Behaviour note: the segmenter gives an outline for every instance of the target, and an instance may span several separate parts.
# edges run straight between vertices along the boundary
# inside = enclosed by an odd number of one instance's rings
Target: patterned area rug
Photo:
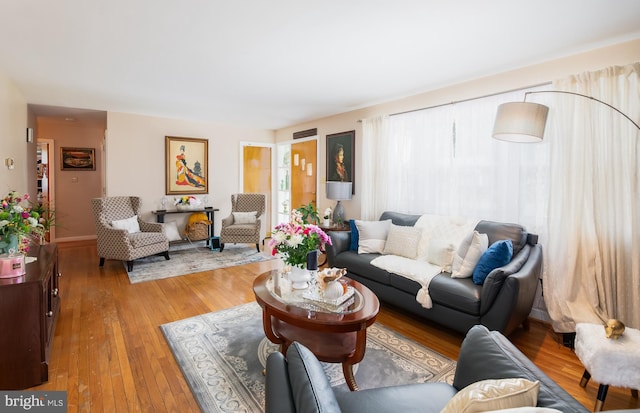
[[[132,271],[128,273],[131,284],[167,278],[199,272],[234,266],[273,259],[274,258],[259,252],[253,246],[233,245],[226,245],[223,252],[212,251],[207,247],[197,247],[175,250],[170,250],[170,260],[165,260],[164,256],[153,256],[135,260]],[[126,261],[124,264],[126,270]]]
[[[264,377],[262,373],[268,354],[277,350],[277,346],[268,341],[263,333],[260,306],[254,302],[225,310],[165,324],[161,328],[186,379],[203,412],[262,412],[264,408]],[[445,382],[452,383],[455,370],[455,362],[376,323],[367,330],[367,351],[361,363],[354,368],[355,377],[360,389],[374,388],[399,384],[425,382]],[[336,392],[348,392],[340,364],[324,363],[325,370]]]

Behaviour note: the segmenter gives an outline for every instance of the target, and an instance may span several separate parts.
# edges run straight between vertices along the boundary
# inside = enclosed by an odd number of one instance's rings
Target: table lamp
[[[335,223],[342,224],[345,220],[345,212],[340,200],[350,200],[352,196],[352,182],[328,181],[326,183],[326,198],[333,200],[337,200],[337,203],[334,209],[333,216],[333,222]]]

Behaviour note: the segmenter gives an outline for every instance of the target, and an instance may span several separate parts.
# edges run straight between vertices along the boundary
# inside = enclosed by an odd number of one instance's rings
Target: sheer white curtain
[[[640,328],[640,312],[637,304],[640,300],[640,192],[639,188],[640,160],[639,133],[637,128],[620,114],[602,104],[577,96],[555,94],[551,107],[547,138],[551,145],[550,184],[546,275],[544,290],[545,300],[556,331],[563,332],[574,331],[575,322],[600,322],[609,318],[620,318],[628,326]],[[640,63],[582,74],[555,82],[557,90],[571,91],[594,97],[613,105],[640,124]]]
[[[427,213],[471,217],[524,224],[530,232],[538,233],[545,228],[548,187],[548,144],[531,145],[507,143],[492,139],[491,135],[498,105],[504,102],[521,101],[524,97],[524,91],[518,91],[392,116],[363,120],[363,140],[362,219],[377,219],[384,209],[416,214]],[[527,90],[544,90],[551,86],[546,86]]]

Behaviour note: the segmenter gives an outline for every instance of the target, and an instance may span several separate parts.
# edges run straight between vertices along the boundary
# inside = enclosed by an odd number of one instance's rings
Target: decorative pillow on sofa
[[[141,232],[139,225],[137,215],[129,218],[120,220],[115,220],[111,222],[112,227],[118,229],[126,230],[130,233],[136,233]]]
[[[469,385],[461,390],[451,399],[440,413],[461,413],[480,412],[521,407],[535,407],[537,404],[537,399],[539,391],[539,381],[533,382],[529,380],[521,378],[511,378],[509,379],[492,379],[480,381]]]
[[[401,256],[412,259],[415,259],[417,255],[417,248],[422,232],[420,229],[410,226],[398,226],[391,223],[389,229],[388,235],[384,247],[383,254]]]
[[[257,220],[257,211],[252,211],[250,212],[232,212],[234,223],[235,224],[255,224]]]
[[[454,256],[453,261],[451,275],[452,278],[467,278],[472,276],[474,270],[484,251],[488,249],[488,238],[487,234],[481,234],[477,231],[473,231],[461,242]]]
[[[367,253],[383,253],[389,231],[389,227],[392,221],[392,220],[377,221],[364,221],[356,220],[355,223],[359,233],[358,250],[358,254]]]
[[[513,244],[511,240],[500,240],[491,245],[482,255],[473,272],[473,282],[478,285],[482,285],[490,272],[509,263],[513,255]]]
[[[348,248],[352,251],[358,251],[359,237],[359,235],[357,227],[355,223],[355,220],[351,219],[349,221],[351,232],[350,244],[350,248]]]
[[[497,410],[493,410],[489,412],[484,412],[487,413],[544,413],[564,413],[559,410],[551,408],[539,407],[521,407],[517,408],[503,409]]]
[[[432,264],[439,266],[443,271],[447,272],[451,271],[454,254],[456,249],[454,245],[449,241],[442,239],[432,239],[429,244],[427,261]]]

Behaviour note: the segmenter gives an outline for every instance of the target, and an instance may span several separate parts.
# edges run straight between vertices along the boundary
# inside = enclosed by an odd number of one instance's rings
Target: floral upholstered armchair
[[[97,238],[97,250],[100,261],[100,268],[104,265],[105,259],[123,260],[127,262],[127,271],[133,271],[133,260],[152,255],[164,255],[165,259],[169,261],[169,241],[163,230],[163,224],[142,221],[139,216],[141,202],[139,197],[118,196],[114,197],[96,198],[92,199],[92,206],[95,219]]]
[[[248,243],[255,244],[259,253],[260,250],[261,232],[261,222],[260,218],[263,214],[265,209],[265,195],[254,193],[231,194],[232,209],[230,215],[222,220],[222,226],[220,234],[220,250],[223,251],[225,243]]]

